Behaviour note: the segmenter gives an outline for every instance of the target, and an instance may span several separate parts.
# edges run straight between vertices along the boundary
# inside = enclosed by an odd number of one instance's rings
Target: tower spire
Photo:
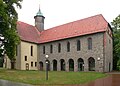
[[[40,3],[39,6],[39,10],[41,13],[40,7]]]
[[[39,5],[39,9],[37,13],[36,12],[36,16],[43,16],[43,15],[40,8],[40,3]]]
[[[39,5],[39,9],[35,16],[34,15],[35,22],[35,26],[40,32],[44,30],[44,20],[45,18],[42,13],[40,7],[40,3]]]

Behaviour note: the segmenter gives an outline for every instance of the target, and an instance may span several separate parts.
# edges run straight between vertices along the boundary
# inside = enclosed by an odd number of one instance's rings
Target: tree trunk
[[[15,59],[12,59],[11,62],[11,69],[15,69]]]

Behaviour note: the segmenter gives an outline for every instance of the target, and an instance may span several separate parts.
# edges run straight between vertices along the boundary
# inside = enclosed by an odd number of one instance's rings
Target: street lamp
[[[97,60],[100,61],[100,58],[98,56]]]
[[[48,64],[49,64],[48,60],[49,56],[47,55],[45,55],[46,61],[45,60],[46,66],[46,80],[48,80]]]

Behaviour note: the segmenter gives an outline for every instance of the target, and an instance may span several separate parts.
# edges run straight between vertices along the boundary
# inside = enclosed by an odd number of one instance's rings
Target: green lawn
[[[49,79],[50,80],[46,81],[45,76],[45,71],[28,71],[12,70],[0,69],[0,79],[8,80],[12,81],[25,83],[30,84],[36,85],[45,84],[55,84],[53,85],[60,84],[81,84],[89,82],[97,79],[100,78],[107,76],[106,74],[93,72],[60,72],[50,71],[49,74]]]

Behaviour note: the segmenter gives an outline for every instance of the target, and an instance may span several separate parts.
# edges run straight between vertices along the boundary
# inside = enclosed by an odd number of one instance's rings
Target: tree
[[[116,70],[117,69],[117,65],[120,59],[120,15],[116,17],[111,24],[112,24],[113,32],[113,69]]]
[[[15,9],[15,6],[19,7],[20,8],[21,8],[21,4],[19,4],[23,1],[21,0],[0,0],[0,33],[3,38],[4,36],[4,40],[2,40],[2,44],[4,45],[5,52],[10,60],[11,60],[11,69],[14,69],[14,65],[16,58],[15,60],[16,47],[18,44],[20,40],[19,36],[18,36],[16,27],[17,25],[18,15]]]

